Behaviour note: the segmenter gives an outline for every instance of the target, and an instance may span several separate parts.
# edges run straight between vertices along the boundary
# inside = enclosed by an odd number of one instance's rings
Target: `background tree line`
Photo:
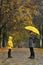
[[[8,38],[9,35],[13,36],[14,40],[13,38],[14,43],[14,45],[16,41],[17,45],[21,42],[19,41],[24,41],[28,39],[29,34],[28,33],[24,28],[24,27],[28,25],[32,25],[38,28],[39,29],[41,34],[43,33],[41,29],[41,27],[43,24],[42,20],[43,22],[43,6],[42,8],[43,1],[41,0],[42,1],[38,0],[37,1],[35,0],[30,1],[32,0],[0,0],[0,39],[1,39],[0,43],[2,43],[0,46],[3,45],[1,46],[5,47],[7,42]],[[38,45],[39,47],[39,44]]]

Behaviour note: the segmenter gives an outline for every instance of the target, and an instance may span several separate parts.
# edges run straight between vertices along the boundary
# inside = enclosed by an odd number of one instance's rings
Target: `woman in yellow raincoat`
[[[13,43],[12,38],[13,37],[9,36],[8,43],[8,58],[12,58],[11,54],[11,50],[13,47]]]

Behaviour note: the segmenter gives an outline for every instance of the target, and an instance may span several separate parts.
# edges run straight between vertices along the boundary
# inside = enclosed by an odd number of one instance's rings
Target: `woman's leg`
[[[35,55],[34,50],[32,46],[30,49],[30,57],[33,57],[34,59]]]
[[[32,48],[32,56],[35,57],[34,48]]]

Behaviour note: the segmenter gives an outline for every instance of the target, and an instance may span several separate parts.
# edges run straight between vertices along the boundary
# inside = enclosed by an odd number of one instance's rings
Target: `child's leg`
[[[11,49],[9,49],[8,52],[8,57],[11,57]]]

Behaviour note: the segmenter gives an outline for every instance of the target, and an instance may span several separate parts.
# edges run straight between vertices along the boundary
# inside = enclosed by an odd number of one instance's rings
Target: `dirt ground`
[[[7,51],[7,48],[0,48],[0,65],[43,65],[43,49],[38,48],[34,48],[35,54],[35,59],[30,59],[28,58],[30,54],[29,49],[30,48],[13,48],[12,51],[12,57],[14,57],[9,59],[7,53],[8,49]]]

